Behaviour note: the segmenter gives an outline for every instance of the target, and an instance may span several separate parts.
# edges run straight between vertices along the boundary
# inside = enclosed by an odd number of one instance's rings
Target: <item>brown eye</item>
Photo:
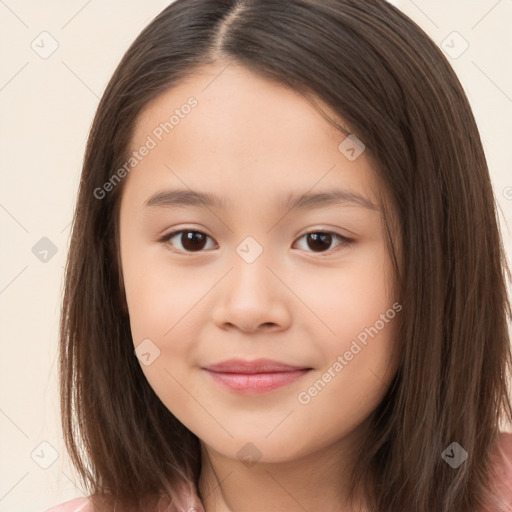
[[[319,251],[328,250],[332,242],[332,235],[328,233],[311,233],[307,235],[307,240],[308,246],[312,248],[313,251]]]
[[[300,239],[306,238],[306,247],[311,250],[306,252],[326,252],[330,250],[333,242],[336,238],[339,242],[338,246],[343,245],[350,245],[351,240],[343,236],[336,233],[330,232],[323,232],[320,231],[316,232],[310,232],[303,235]]]
[[[209,236],[199,231],[189,230],[182,230],[173,232],[165,236],[161,241],[170,243],[175,238],[182,246],[177,248],[183,252],[199,252],[203,250],[209,238]],[[174,246],[175,242],[170,244]]]

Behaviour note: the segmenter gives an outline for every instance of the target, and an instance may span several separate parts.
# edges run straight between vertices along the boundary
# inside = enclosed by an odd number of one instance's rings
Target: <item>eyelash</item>
[[[335,232],[329,231],[314,230],[303,234],[299,239],[299,240],[308,235],[313,234],[327,234],[332,236],[342,242],[336,247],[345,246],[349,246],[354,243],[354,240],[346,237]],[[204,235],[209,239],[214,240],[208,235],[201,231],[193,229],[182,229],[180,230],[174,231],[163,236],[159,241],[167,245],[171,245],[168,242],[177,235],[187,232],[194,233],[198,233]],[[187,251],[170,249],[174,252],[189,254],[195,254],[205,252],[203,249],[198,251]],[[306,251],[315,254],[323,254],[333,252],[341,249],[329,249],[325,251]]]

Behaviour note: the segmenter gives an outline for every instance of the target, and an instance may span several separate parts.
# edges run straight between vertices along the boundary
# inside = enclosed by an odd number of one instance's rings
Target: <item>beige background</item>
[[[50,506],[84,494],[77,486],[62,440],[57,389],[57,339],[63,272],[68,245],[69,229],[88,130],[100,97],[115,67],[133,39],[150,20],[169,3],[163,0],[109,1],[88,0],[57,0],[42,2],[23,0],[0,0],[0,43],[2,62],[0,73],[0,173],[0,225],[3,239],[0,270],[1,355],[0,360],[0,511],[19,512],[41,512]],[[512,208],[511,136],[512,132],[512,35],[512,0],[401,0],[394,3],[421,26],[440,47],[446,39],[453,52],[462,50],[463,37],[470,47],[457,58],[449,57],[470,99],[482,135],[497,199],[500,205],[502,226],[509,259],[512,254],[510,231]],[[42,262],[31,250],[44,236],[51,241],[57,252]],[[58,43],[56,51],[45,59],[40,55]]]

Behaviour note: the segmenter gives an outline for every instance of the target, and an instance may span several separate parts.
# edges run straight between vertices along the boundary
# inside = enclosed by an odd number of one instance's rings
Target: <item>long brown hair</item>
[[[146,380],[134,353],[119,261],[119,207],[123,182],[99,200],[96,193],[126,161],[135,122],[147,103],[176,84],[199,66],[222,61],[240,63],[255,73],[324,102],[363,141],[389,203],[384,216],[389,220],[387,239],[394,264],[397,298],[403,307],[396,333],[401,362],[391,387],[369,420],[371,427],[358,456],[352,477],[353,490],[363,489],[372,511],[475,512],[492,501],[491,454],[503,421],[512,421],[508,382],[512,360],[507,323],[511,316],[505,281],[510,277],[500,236],[494,196],[479,133],[462,85],[441,50],[413,21],[384,0],[177,0],[160,13],[133,42],[115,71],[98,106],[86,148],[68,258],[60,331],[61,408],[66,447],[85,487],[94,496],[110,496],[120,511],[144,507],[161,494],[177,499],[179,486],[187,482],[197,483],[201,468],[199,440],[161,402]],[[468,459],[455,470],[440,455],[454,441],[468,453]]]

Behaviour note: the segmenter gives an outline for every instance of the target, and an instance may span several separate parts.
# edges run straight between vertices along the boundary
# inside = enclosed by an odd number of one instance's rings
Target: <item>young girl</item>
[[[51,511],[148,511],[260,512],[264,511],[459,512],[508,511],[512,510],[512,435],[504,432],[512,420],[508,383],[512,359],[507,324],[511,313],[506,291],[507,266],[500,238],[489,174],[478,130],[462,86],[441,51],[414,22],[384,0],[176,0],[146,27],[124,56],[102,98],[89,136],[73,227],[62,316],[60,356],[63,427],[69,453],[90,497],[62,504]]]

